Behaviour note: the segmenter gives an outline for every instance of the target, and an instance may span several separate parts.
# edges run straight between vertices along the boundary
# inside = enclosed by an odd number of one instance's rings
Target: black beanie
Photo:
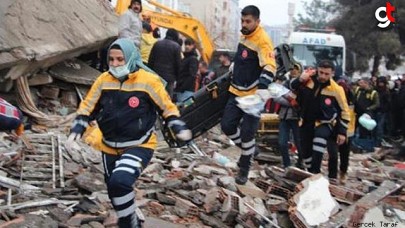
[[[166,33],[166,34],[165,38],[168,39],[172,40],[177,42],[179,38],[179,33],[174,29],[168,29]]]

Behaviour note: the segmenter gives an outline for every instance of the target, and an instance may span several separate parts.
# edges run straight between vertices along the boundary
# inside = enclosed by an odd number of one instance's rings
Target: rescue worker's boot
[[[339,175],[339,180],[340,184],[345,185],[347,181],[347,174],[343,172],[340,172]]]
[[[236,184],[242,185],[246,184],[247,180],[248,182],[248,178],[249,170],[248,169],[244,169],[240,168],[238,173],[236,177],[235,176],[235,180]]]

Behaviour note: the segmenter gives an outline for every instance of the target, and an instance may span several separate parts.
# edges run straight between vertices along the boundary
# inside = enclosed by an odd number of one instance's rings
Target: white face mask
[[[122,78],[126,76],[130,73],[129,65],[135,57],[135,55],[136,54],[132,53],[129,59],[126,63],[125,65],[115,67],[111,66],[109,66],[109,71],[114,77],[118,79]]]
[[[109,67],[109,71],[115,78],[119,79],[123,77],[124,77],[130,73],[129,68],[128,70],[128,65],[126,64],[124,65],[116,67],[110,66]]]

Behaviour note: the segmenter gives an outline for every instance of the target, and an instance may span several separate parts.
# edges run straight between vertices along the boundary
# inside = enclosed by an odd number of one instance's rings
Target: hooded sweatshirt
[[[153,37],[153,34],[151,33],[142,33],[141,44],[141,48],[140,53],[141,51],[142,60],[144,63],[148,63],[149,56],[152,48],[153,46],[157,41],[157,39]]]

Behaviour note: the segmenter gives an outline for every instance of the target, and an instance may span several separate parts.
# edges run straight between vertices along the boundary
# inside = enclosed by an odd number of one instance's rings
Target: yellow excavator
[[[142,18],[145,19],[150,19],[151,23],[157,26],[169,29],[175,29],[183,35],[192,39],[196,42],[198,51],[200,52],[202,58],[205,62],[210,63],[215,47],[214,42],[213,42],[204,25],[198,20],[194,18],[190,15],[185,13],[179,12],[163,5],[155,1],[149,0],[145,1],[156,8],[156,10],[152,10],[150,7],[143,5]],[[127,10],[131,0],[118,0],[115,9],[116,13],[120,15]]]

